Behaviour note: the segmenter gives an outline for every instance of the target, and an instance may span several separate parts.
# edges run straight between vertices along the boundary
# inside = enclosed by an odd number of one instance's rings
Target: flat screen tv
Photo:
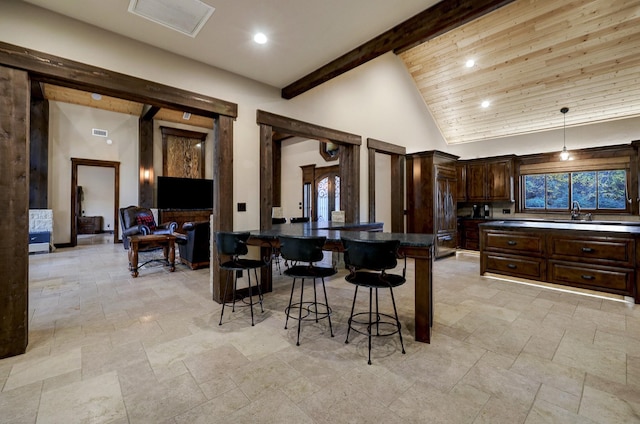
[[[213,209],[213,180],[209,179],[198,179],[158,176],[157,181],[157,209]]]

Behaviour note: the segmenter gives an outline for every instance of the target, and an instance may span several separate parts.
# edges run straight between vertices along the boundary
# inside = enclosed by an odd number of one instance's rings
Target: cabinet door
[[[467,202],[467,164],[457,163],[456,166],[456,179],[457,177],[456,186],[456,197],[458,202]]]
[[[456,184],[456,180],[439,174],[436,179],[436,211],[435,209],[436,223],[437,226],[434,232],[438,233],[443,231],[456,233],[457,229],[457,206],[455,196]]]
[[[482,201],[486,200],[486,163],[476,163],[478,164],[469,163],[467,166],[467,179],[466,183],[468,201]]]
[[[512,201],[512,171],[511,160],[502,160],[500,161],[492,161],[487,164],[487,200],[492,201]]]

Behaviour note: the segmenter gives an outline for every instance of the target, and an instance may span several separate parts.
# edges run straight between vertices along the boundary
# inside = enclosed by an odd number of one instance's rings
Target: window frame
[[[566,215],[571,206],[567,209],[525,208],[525,196],[524,175],[539,174],[566,173],[588,171],[623,170],[626,174],[626,203],[624,209],[597,209],[581,208],[582,211],[604,215],[622,216],[637,215],[640,211],[639,180],[638,176],[640,140],[630,144],[596,147],[572,150],[570,161],[561,161],[558,152],[552,152],[517,156],[514,161],[514,170],[515,212],[536,215]]]
[[[631,176],[629,168],[622,168],[618,167],[614,169],[589,169],[587,168],[579,170],[564,170],[559,169],[548,172],[532,172],[520,174],[519,182],[521,195],[521,211],[525,213],[556,213],[560,212],[565,213],[571,211],[574,200],[573,185],[573,175],[577,173],[586,172],[595,172],[595,193],[597,199],[599,196],[599,172],[614,171],[623,171],[625,174],[625,192],[624,196],[625,200],[625,205],[624,209],[603,208],[598,207],[592,208],[580,206],[581,211],[590,213],[609,214],[631,214],[631,203],[629,195],[629,189]],[[554,174],[567,174],[568,203],[566,208],[551,208],[547,207],[547,175]],[[544,207],[540,208],[526,207],[526,185],[525,181],[527,176],[545,176],[545,188],[544,186],[545,198]]]

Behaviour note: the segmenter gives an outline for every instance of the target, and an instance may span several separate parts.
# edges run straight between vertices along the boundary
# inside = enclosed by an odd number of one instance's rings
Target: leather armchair
[[[176,242],[178,245],[180,261],[192,269],[196,269],[210,266],[210,225],[209,221],[200,221],[198,222],[187,222],[183,224],[182,229],[184,234],[177,235]]]
[[[128,236],[138,235],[161,234],[173,234],[177,228],[177,222],[170,222],[159,225],[156,224],[154,216],[150,209],[131,205],[125,208],[119,208],[123,245],[125,249],[129,249],[129,245]]]

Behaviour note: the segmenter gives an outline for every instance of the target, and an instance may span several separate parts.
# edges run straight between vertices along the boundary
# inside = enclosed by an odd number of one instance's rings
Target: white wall
[[[83,190],[80,215],[89,217],[100,216],[103,218],[101,230],[110,231],[114,230],[115,214],[114,208],[115,190],[115,169],[111,167],[87,166],[82,165],[78,166],[77,183]]]
[[[49,177],[48,196],[49,206],[54,212],[54,238],[57,243],[70,243],[71,221],[71,158],[103,160],[120,162],[120,207],[138,203],[138,117],[75,105],[51,101],[50,106],[49,147]],[[105,138],[92,136],[92,128],[108,129],[110,138],[113,142],[110,146]]]
[[[256,110],[260,109],[362,136],[364,146],[361,150],[361,219],[366,220],[368,215],[366,137],[404,146],[411,152],[436,149],[456,154],[464,158],[514,153],[518,154],[558,150],[562,139],[556,135],[534,135],[455,146],[447,146],[400,59],[392,53],[384,55],[303,94],[291,100],[281,99],[279,88],[272,87],[159,50],[21,2],[0,2],[0,40],[9,43],[218,98],[238,104],[238,117],[234,124],[234,187],[233,202],[247,202],[247,212],[234,214],[234,229],[253,229],[259,226],[259,128],[255,122]],[[581,146],[625,143],[640,137],[632,134],[640,121],[635,119],[572,130],[566,134],[568,147],[573,148],[572,140],[580,138]],[[69,148],[58,141],[52,145],[54,159],[51,164],[62,177],[55,176],[50,180],[55,191],[62,185],[68,190],[63,154],[56,152],[60,148]],[[137,159],[137,146],[130,140],[129,157],[120,149],[121,159]],[[137,202],[126,193],[123,204]],[[137,178],[137,167],[133,175],[128,176],[134,182]]]

